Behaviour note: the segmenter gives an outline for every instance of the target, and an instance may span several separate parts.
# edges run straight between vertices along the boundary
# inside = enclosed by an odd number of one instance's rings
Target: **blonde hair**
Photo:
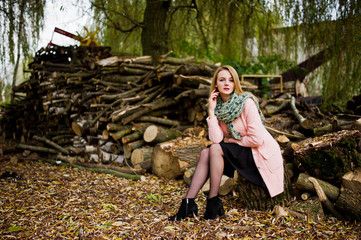
[[[226,65],[219,67],[215,72],[213,76],[211,85],[210,89],[210,93],[212,93],[212,92],[215,88],[217,80],[217,77],[220,71],[225,70],[227,70],[231,75],[234,81],[235,89],[236,93],[238,94],[242,94],[243,92],[243,91],[241,87],[239,78],[238,74],[235,69],[232,66]]]

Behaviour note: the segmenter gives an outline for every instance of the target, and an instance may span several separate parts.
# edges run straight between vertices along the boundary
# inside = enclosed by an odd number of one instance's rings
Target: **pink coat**
[[[266,185],[271,197],[273,197],[283,192],[284,188],[284,176],[283,159],[279,145],[266,129],[262,123],[261,119],[254,101],[249,97],[245,102],[245,106],[243,111],[239,117],[234,122],[235,130],[240,133],[243,137],[240,141],[232,138],[229,141],[245,147],[251,147],[254,160],[257,167]],[[209,138],[214,143],[219,143],[223,140],[224,136],[231,138],[226,129],[226,125],[215,117],[209,118],[208,116],[207,120],[209,131]]]

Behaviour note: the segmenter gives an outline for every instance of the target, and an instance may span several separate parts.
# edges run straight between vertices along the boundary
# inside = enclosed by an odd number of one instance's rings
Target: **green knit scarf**
[[[217,102],[215,110],[215,114],[219,120],[226,124],[228,133],[235,139],[242,139],[242,137],[239,133],[235,131],[233,123],[235,119],[239,117],[244,109],[245,100],[250,97],[255,103],[258,109],[262,122],[263,123],[265,119],[259,107],[258,100],[253,94],[245,93],[238,95],[237,93],[233,92],[227,102],[223,102],[220,95],[217,98]]]

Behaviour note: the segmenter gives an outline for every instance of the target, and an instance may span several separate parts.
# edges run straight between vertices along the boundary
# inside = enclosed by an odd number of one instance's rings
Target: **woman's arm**
[[[212,116],[214,117],[209,117],[206,119],[207,121],[208,126],[209,138],[213,143],[219,143],[223,140],[223,136],[224,136],[223,132],[219,124],[219,122],[216,116]]]
[[[245,106],[241,116],[245,119],[246,134],[244,135],[243,136],[241,140],[237,140],[232,138],[228,140],[230,142],[237,143],[242,146],[249,147],[258,147],[263,144],[263,143],[265,135],[264,129],[265,130],[263,125],[256,105],[254,101],[250,98],[248,98],[245,103]]]

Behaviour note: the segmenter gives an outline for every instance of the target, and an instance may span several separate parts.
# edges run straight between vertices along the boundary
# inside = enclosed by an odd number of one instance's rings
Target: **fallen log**
[[[194,167],[187,168],[184,172],[183,177],[184,182],[189,186],[191,182],[193,176],[196,168],[196,166],[192,166]]]
[[[57,151],[56,150],[44,147],[30,145],[24,144],[16,144],[15,147],[19,149],[35,151],[36,152],[40,152],[53,154],[57,154],[59,152]]]
[[[138,121],[145,122],[151,122],[160,124],[170,126],[170,127],[179,126],[180,124],[180,122],[176,120],[174,120],[162,118],[151,116],[143,116],[139,118],[138,117]]]
[[[81,119],[73,122],[72,123],[71,127],[74,132],[77,136],[83,136],[85,132],[86,132],[90,125],[90,121],[89,120]]]
[[[264,111],[263,112],[264,116],[270,116],[280,111],[285,108],[285,107],[289,105],[290,100],[288,99],[281,99],[281,101],[277,101],[281,103],[277,105],[276,105],[271,102],[272,104],[268,104],[270,103],[269,101],[265,102],[266,103],[269,103],[263,107]]]
[[[112,132],[108,134],[113,138],[113,139],[117,141],[122,138],[122,137],[131,133],[132,131],[132,126],[130,125],[123,125],[125,126],[121,126],[116,132]]]
[[[340,220],[345,220],[343,216],[336,210],[334,206],[327,197],[325,193],[321,187],[319,183],[316,179],[312,177],[308,177],[308,180],[312,183],[317,194],[323,206],[325,206],[325,208],[331,212],[331,214]]]
[[[121,138],[122,143],[124,144],[135,141],[141,139],[142,139],[143,135],[143,133],[139,131],[134,131],[134,132],[127,135]]]
[[[69,151],[66,149],[65,149],[59,145],[52,141],[44,137],[41,137],[34,135],[33,138],[35,140],[43,142],[51,146],[60,152],[65,153],[63,154],[69,155]]]
[[[188,63],[195,63],[196,61],[195,57],[194,56],[190,56],[185,58],[178,58],[172,57],[166,56],[168,57],[159,60],[160,63],[165,63],[177,65],[180,65]]]
[[[160,143],[165,142],[178,137],[181,135],[179,132],[171,129],[165,128],[158,126],[154,125],[150,125],[145,131],[143,135],[143,138],[145,142],[150,143]]]
[[[82,163],[78,165],[80,165],[84,167],[91,168],[108,169],[123,173],[130,174],[142,175],[143,174],[146,172],[144,169],[131,169],[127,167],[121,167],[110,165],[100,164],[86,163]]]
[[[101,168],[91,167],[86,167],[81,165],[75,164],[77,162],[71,163],[73,162],[66,162],[65,158],[58,155],[57,157],[58,159],[64,161],[65,159],[66,164],[67,166],[67,164],[74,168],[92,171],[92,172],[109,174],[122,178],[124,178],[134,180],[139,180],[140,178],[140,176],[138,175],[134,175],[117,171],[110,169]],[[52,162],[53,164],[60,165],[54,161],[48,159],[48,161]]]
[[[163,108],[171,106],[176,104],[177,102],[177,101],[170,99],[166,100],[162,100],[151,104],[136,112],[129,116],[122,119],[122,123],[125,124],[127,124],[132,121],[152,111]]]
[[[328,198],[334,201],[336,201],[340,194],[340,189],[337,187],[327,182],[323,181],[319,179],[316,179],[316,180]],[[295,186],[300,190],[314,193],[315,191],[314,185],[309,179],[310,176],[304,173],[300,173],[296,181]]]
[[[151,168],[151,160],[153,151],[153,147],[151,147],[147,146],[147,147],[138,148],[133,151],[131,155],[131,162],[134,168],[139,169],[139,168],[143,168],[142,165],[146,167],[146,168],[143,169],[150,170]]]
[[[287,137],[294,139],[301,140],[306,138],[304,137],[298,136],[296,135],[281,131],[278,130],[268,126],[265,126],[265,127],[268,131],[272,133],[272,132],[275,133],[285,135]]]

